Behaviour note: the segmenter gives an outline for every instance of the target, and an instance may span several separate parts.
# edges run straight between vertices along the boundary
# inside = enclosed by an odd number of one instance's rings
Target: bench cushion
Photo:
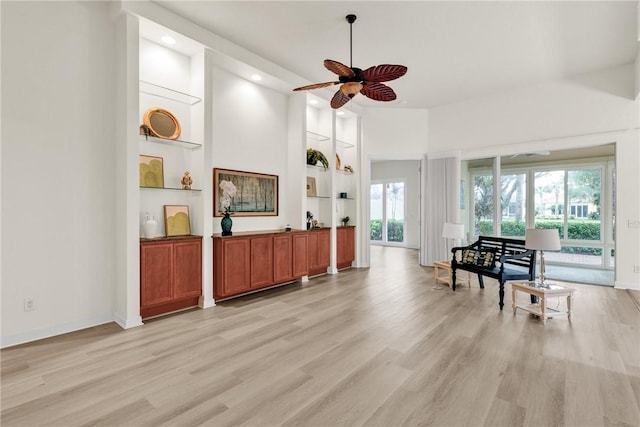
[[[470,264],[481,268],[488,269],[492,269],[495,267],[496,255],[496,249],[463,249],[461,264]]]

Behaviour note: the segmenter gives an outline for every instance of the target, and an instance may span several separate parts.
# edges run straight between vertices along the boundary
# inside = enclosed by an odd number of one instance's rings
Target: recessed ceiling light
[[[262,79],[262,77],[261,76],[257,74],[253,74],[251,77],[252,80],[257,81],[261,81]]]
[[[314,105],[318,104],[318,101],[315,99],[311,99],[309,102],[309,104]]]
[[[345,114],[344,111],[337,111],[336,114],[340,116],[344,115]]]
[[[161,38],[161,39],[164,43],[169,45],[173,45],[177,42],[176,41],[173,37],[166,35]]]

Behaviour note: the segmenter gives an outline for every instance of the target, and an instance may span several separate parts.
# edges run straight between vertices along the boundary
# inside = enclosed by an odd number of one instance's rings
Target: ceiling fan
[[[337,61],[328,59],[324,60],[324,66],[330,71],[338,75],[338,81],[333,81],[313,84],[293,89],[295,91],[315,89],[322,88],[338,84],[342,84],[331,100],[330,104],[333,109],[337,109],[341,107],[351,100],[356,94],[361,93],[371,99],[378,101],[392,101],[396,99],[396,94],[390,87],[382,83],[388,81],[396,79],[407,73],[407,66],[400,65],[384,64],[370,67],[364,70],[352,66],[352,24],[357,19],[356,15],[350,14],[345,17],[350,26],[350,66],[347,66]]]

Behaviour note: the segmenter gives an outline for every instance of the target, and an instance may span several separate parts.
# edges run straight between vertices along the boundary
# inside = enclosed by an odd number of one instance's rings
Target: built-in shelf
[[[311,198],[324,199],[331,199],[331,197],[329,196],[307,196],[307,198]]]
[[[184,189],[177,187],[150,187],[140,186],[141,189],[150,190],[175,190],[185,192],[200,192],[203,190],[199,189]]]
[[[330,137],[328,136],[322,135],[311,131],[307,131],[307,137],[309,140],[318,141],[318,142],[322,141],[326,141],[330,139]]]
[[[140,138],[154,143],[158,143],[178,147],[190,149],[198,149],[202,147],[202,144],[194,142],[176,139],[172,139],[160,138],[151,136],[141,135]]]
[[[309,131],[307,131],[307,138],[310,140],[318,142],[330,140],[331,138],[328,136],[320,134],[315,132]],[[336,138],[336,143],[340,145],[344,148],[351,148],[355,146],[354,144],[344,141],[337,139]]]
[[[354,173],[355,172],[351,172],[341,169],[336,169],[336,171],[342,174],[349,175],[353,175]]]
[[[339,141],[337,138],[336,143],[339,144],[343,146],[343,148],[352,148],[356,145],[340,140]]]
[[[355,200],[355,198],[353,197],[345,197],[347,198],[341,197],[335,197],[339,200]]]
[[[200,102],[201,98],[193,96],[189,94],[178,91],[162,86],[141,80],[139,82],[139,88],[140,92],[160,97],[189,105],[194,105]]]

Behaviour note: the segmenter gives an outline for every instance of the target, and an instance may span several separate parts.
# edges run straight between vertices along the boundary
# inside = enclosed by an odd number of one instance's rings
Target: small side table
[[[512,282],[512,302],[513,314],[515,315],[518,308],[541,317],[543,325],[547,319],[553,317],[560,315],[567,315],[569,319],[571,318],[572,296],[575,289],[561,286],[554,284],[549,284],[545,286],[541,286],[535,282]],[[567,311],[562,311],[547,307],[547,298],[552,297],[564,297],[567,296]],[[516,304],[516,290],[524,293],[538,297],[538,303],[525,305]]]
[[[451,286],[451,266],[450,261],[434,261],[434,280],[436,284],[441,283]],[[458,270],[457,279],[456,284],[467,284],[470,288],[470,272],[466,272],[466,278],[461,276],[462,270]],[[447,275],[440,275],[440,269],[444,270]]]

